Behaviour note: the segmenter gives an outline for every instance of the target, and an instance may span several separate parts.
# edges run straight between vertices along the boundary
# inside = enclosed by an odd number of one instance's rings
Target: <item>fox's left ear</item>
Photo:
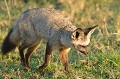
[[[90,27],[88,28],[83,30],[85,35],[88,37],[86,38],[90,38],[92,33],[95,31],[96,27],[98,27],[98,25],[94,25],[96,26]]]

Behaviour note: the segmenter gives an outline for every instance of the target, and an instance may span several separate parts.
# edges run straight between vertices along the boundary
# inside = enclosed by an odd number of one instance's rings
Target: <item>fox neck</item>
[[[71,47],[72,45],[71,44],[71,40],[72,42],[71,36],[74,30],[78,28],[77,27],[72,25],[73,26],[69,26],[63,29],[62,32],[61,36],[60,41],[61,44],[67,47]]]
[[[70,33],[68,34],[63,34],[60,39],[60,43],[65,46],[67,47],[71,47],[71,45],[70,40],[71,42],[70,36],[72,33],[72,31],[70,35]]]

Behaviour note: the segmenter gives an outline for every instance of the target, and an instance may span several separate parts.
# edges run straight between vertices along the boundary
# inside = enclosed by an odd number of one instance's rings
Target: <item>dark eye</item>
[[[77,31],[76,33],[76,38],[80,37],[79,36],[79,33]]]

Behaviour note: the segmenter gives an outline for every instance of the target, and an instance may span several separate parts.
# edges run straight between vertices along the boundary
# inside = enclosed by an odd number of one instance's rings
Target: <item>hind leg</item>
[[[30,46],[30,45],[25,42],[24,42],[19,46],[18,50],[19,49],[20,56],[21,60],[21,64],[24,66],[26,66],[25,58],[24,54],[24,50]]]
[[[25,55],[26,63],[27,68],[30,68],[30,57],[32,53],[33,52],[37,49],[42,41],[42,40],[39,42],[38,42],[31,47],[29,47]]]
[[[19,48],[19,50],[21,61],[21,63],[24,67],[26,64],[25,63],[24,50],[28,47],[24,46],[21,45]]]

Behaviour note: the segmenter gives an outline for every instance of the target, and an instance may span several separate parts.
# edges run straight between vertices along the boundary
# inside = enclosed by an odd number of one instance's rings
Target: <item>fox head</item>
[[[95,30],[98,25],[95,25],[95,26],[84,29],[78,28],[72,32],[72,34],[68,37],[69,39],[65,40],[67,41],[62,43],[65,44],[79,52],[86,54],[88,53],[88,52],[87,48],[90,42],[90,39],[91,35]],[[63,41],[65,41],[64,39]]]

